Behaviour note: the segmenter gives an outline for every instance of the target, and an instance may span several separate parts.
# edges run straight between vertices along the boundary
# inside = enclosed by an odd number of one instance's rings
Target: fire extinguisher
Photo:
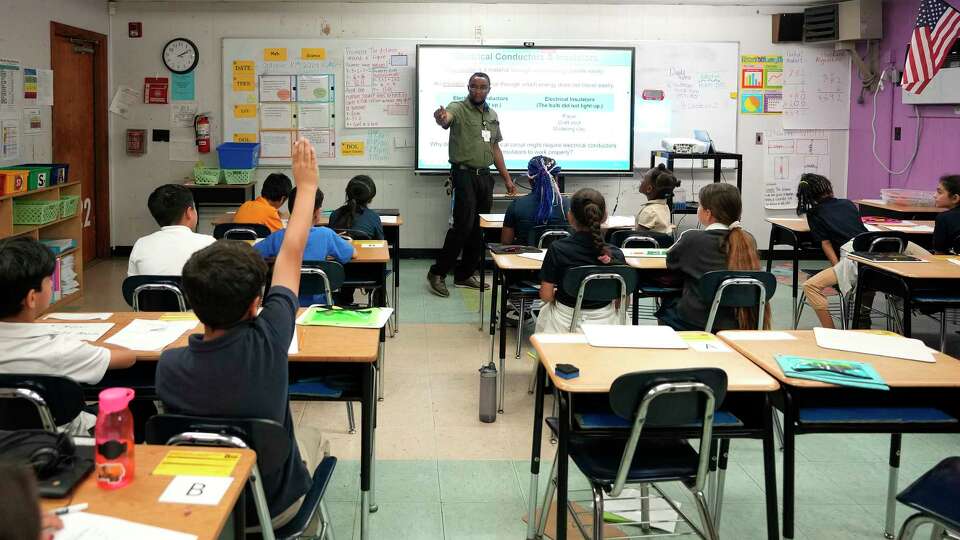
[[[200,153],[209,153],[211,148],[210,129],[210,122],[207,114],[199,114],[195,116],[194,128],[195,126],[196,144]]]

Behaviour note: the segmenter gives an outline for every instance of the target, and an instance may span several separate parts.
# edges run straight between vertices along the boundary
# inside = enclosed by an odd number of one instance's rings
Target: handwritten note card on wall
[[[805,47],[784,54],[783,129],[849,129],[849,121],[851,67],[849,57],[842,51],[820,48]]]
[[[379,128],[410,127],[414,126],[414,114],[412,102],[414,71],[407,53],[398,48],[386,47],[349,48],[344,49],[345,101],[345,128]]]

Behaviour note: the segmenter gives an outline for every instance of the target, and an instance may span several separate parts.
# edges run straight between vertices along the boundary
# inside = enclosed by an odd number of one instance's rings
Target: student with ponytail
[[[575,233],[570,237],[554,241],[547,250],[540,272],[541,285],[539,295],[544,304],[537,319],[536,333],[568,333],[577,299],[560,289],[566,272],[575,267],[590,265],[622,265],[626,262],[620,249],[605,243],[601,225],[607,218],[605,201],[602,195],[594,189],[584,188],[576,192],[572,198],[567,218]],[[614,303],[598,304],[584,301],[581,307],[581,321],[596,324],[616,324],[617,320]]]
[[[561,168],[554,159],[544,156],[536,156],[528,161],[527,175],[532,189],[530,193],[511,202],[506,211],[500,241],[504,244],[526,244],[531,243],[530,233],[534,227],[541,225],[567,225],[566,210],[570,208],[569,200],[562,196],[556,180]]]
[[[346,185],[346,200],[345,204],[333,211],[329,219],[329,227],[339,230],[346,229],[363,233],[363,237],[353,239],[383,240],[384,236],[382,222],[379,215],[367,207],[376,195],[376,186],[372,178],[366,175],[356,175]]]
[[[700,281],[704,274],[711,271],[732,270],[744,270],[755,271],[761,269],[755,239],[741,227],[742,202],[739,191],[734,186],[724,183],[711,183],[702,188],[699,193],[698,219],[705,228],[685,231],[667,253],[667,268],[682,273],[684,278],[683,292],[680,298],[671,303],[663,305],[656,315],[660,322],[677,330],[701,330],[705,328],[712,298],[702,298],[700,292]],[[714,323],[713,331],[736,329],[757,329],[757,308],[747,309],[720,308]],[[765,313],[764,328],[769,328],[771,311],[768,303]]]

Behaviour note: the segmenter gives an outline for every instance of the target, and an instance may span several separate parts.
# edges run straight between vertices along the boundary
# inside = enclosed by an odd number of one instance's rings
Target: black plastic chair
[[[571,228],[567,225],[537,225],[532,228],[528,234],[527,245],[535,246],[541,249],[548,249],[551,243],[557,240],[571,236]]]
[[[33,374],[0,374],[0,429],[7,430],[34,429],[38,427],[50,432],[57,432],[57,426],[68,424],[80,414],[84,405],[83,391],[79,383],[69,378],[61,376]]]
[[[919,511],[904,522],[898,536],[898,540],[909,540],[913,538],[918,527],[929,523],[933,529],[930,538],[940,539],[947,532],[953,537],[960,536],[960,507],[957,503],[960,498],[960,457],[950,457],[943,460],[915,481],[896,497],[899,502]]]
[[[608,303],[616,300],[620,301],[619,312],[620,324],[627,324],[627,296],[635,290],[637,285],[637,271],[629,266],[612,266],[588,265],[572,268],[566,272],[561,287],[566,294],[576,298],[570,332],[574,333],[579,324],[583,301]]]
[[[273,539],[299,538],[319,510],[322,528],[318,538],[332,538],[332,522],[322,498],[332,476],[337,459],[326,455],[313,473],[313,484],[305,495],[298,513],[286,524],[275,530],[271,526],[271,518],[263,486],[263,477],[273,474],[282,468],[290,452],[291,442],[284,427],[271,420],[243,418],[218,418],[165,414],[154,416],[148,420],[146,428],[146,443],[151,444],[162,444],[176,446],[206,446],[253,449],[257,455],[257,460],[251,471],[249,484],[263,537],[268,540]]]
[[[609,405],[615,415],[629,423],[629,430],[605,430],[596,434],[573,430],[569,436],[569,455],[590,483],[593,501],[592,536],[585,530],[579,519],[574,519],[584,538],[603,539],[603,502],[605,496],[618,497],[627,484],[641,484],[641,490],[645,495],[653,482],[680,481],[692,494],[698,510],[702,531],[666,497],[664,498],[699,536],[713,540],[719,538],[704,490],[707,482],[713,437],[714,414],[723,402],[727,386],[727,376],[723,370],[715,368],[689,369],[635,372],[619,376],[610,387]],[[700,426],[699,450],[695,450],[684,436],[671,437],[662,433],[653,438],[643,438],[645,428],[685,428]],[[556,463],[554,459],[542,508],[539,535],[543,533],[555,490]],[[649,499],[640,500],[641,521],[632,523],[646,529],[650,528]],[[559,433],[560,423],[567,420],[553,417],[545,420],[555,436]],[[569,502],[573,514],[578,515],[583,512]]]
[[[668,248],[672,246],[674,242],[673,236],[668,234],[652,231],[639,231],[628,229],[612,231],[610,239],[610,243],[617,246],[625,248]]]
[[[373,239],[369,233],[360,230],[347,228],[332,228],[336,233],[343,238],[349,240],[371,240]]]
[[[187,311],[189,306],[182,289],[181,276],[138,275],[125,278],[122,284],[122,293],[126,302],[136,311],[157,312],[180,311]]]
[[[213,234],[215,239],[226,239],[256,241],[259,238],[265,238],[270,235],[272,231],[266,225],[253,223],[222,223],[215,226]]]
[[[717,314],[720,308],[758,308],[758,330],[762,330],[766,307],[775,294],[777,283],[775,276],[771,273],[763,271],[712,271],[704,274],[700,281],[700,290],[702,299],[712,299],[705,330],[712,333]]]

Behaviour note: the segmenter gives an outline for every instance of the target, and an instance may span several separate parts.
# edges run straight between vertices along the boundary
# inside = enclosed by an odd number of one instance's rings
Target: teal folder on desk
[[[840,360],[827,360],[788,355],[777,355],[776,359],[785,376],[795,378],[811,380],[844,386],[881,390],[890,390],[882,378],[872,365],[863,362]]]

